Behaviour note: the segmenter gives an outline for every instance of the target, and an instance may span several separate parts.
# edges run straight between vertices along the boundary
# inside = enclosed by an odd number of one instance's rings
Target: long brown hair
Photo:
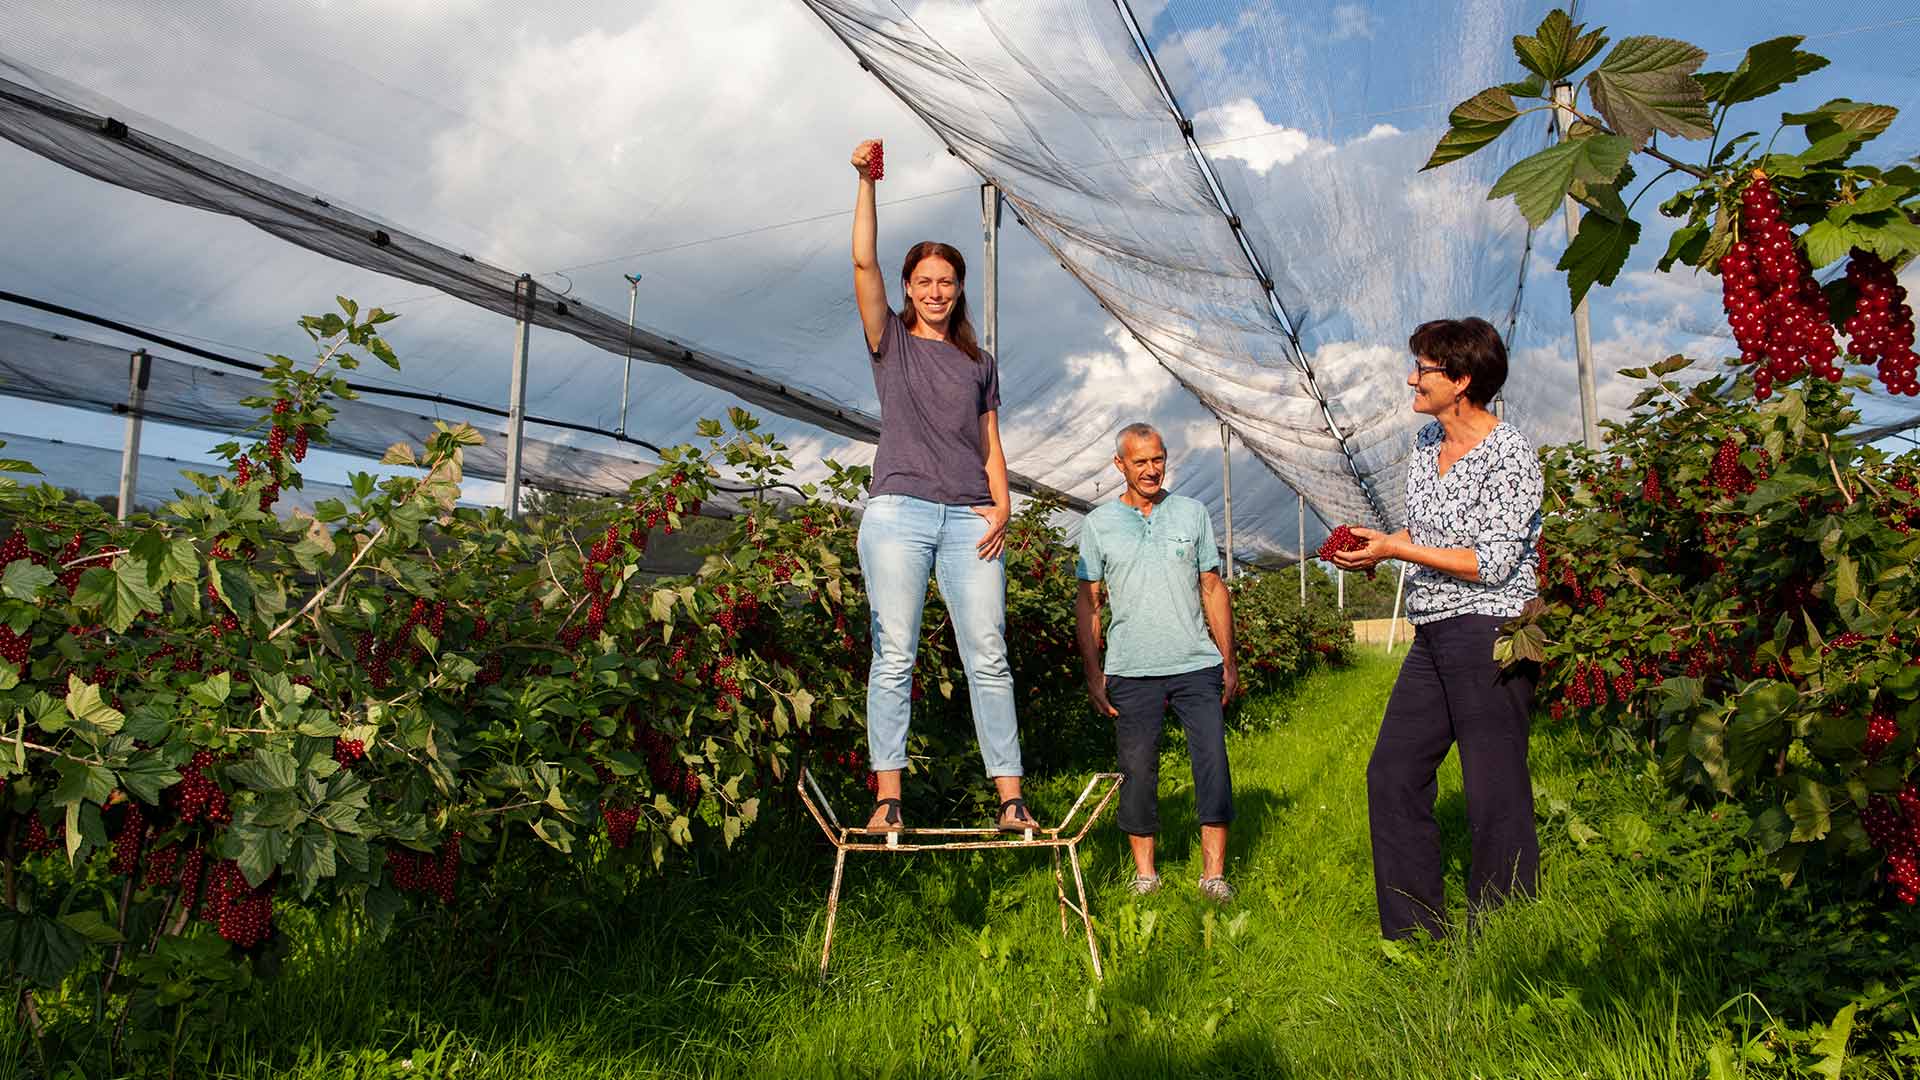
[[[923,259],[941,258],[953,265],[959,286],[949,317],[947,340],[977,364],[982,361],[982,353],[968,315],[964,286],[966,271],[964,258],[958,250],[947,244],[933,241],[923,241],[910,248],[906,255],[901,274],[904,293],[914,271]],[[904,300],[899,316],[906,329],[910,330],[917,324],[917,312],[909,295]]]

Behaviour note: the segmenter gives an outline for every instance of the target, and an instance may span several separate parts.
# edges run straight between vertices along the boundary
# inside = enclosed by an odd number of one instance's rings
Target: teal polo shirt
[[[1104,662],[1105,674],[1120,676],[1168,676],[1204,669],[1224,662],[1208,632],[1200,597],[1199,575],[1220,565],[1208,509],[1197,500],[1167,493],[1148,516],[1119,499],[1098,506],[1083,519],[1076,575],[1083,581],[1105,582],[1111,616]]]

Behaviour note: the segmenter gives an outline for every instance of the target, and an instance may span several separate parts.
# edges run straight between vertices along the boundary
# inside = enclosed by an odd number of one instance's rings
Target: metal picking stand
[[[1104,980],[1103,970],[1089,912],[1078,847],[1119,790],[1123,777],[1117,773],[1098,773],[1091,778],[1060,824],[1015,834],[1003,833],[994,828],[905,828],[895,832],[843,826],[808,769],[800,768],[797,787],[801,800],[837,852],[828,902],[820,971],[823,980],[828,970],[846,859],[850,851],[913,853],[931,851],[1048,849],[1051,855],[1063,937],[1068,933],[1067,911],[1072,910],[1081,917],[1096,980]],[[1065,892],[1060,853],[1064,849],[1073,874],[1077,903],[1069,900]],[[1075,826],[1076,818],[1098,789],[1101,794]]]

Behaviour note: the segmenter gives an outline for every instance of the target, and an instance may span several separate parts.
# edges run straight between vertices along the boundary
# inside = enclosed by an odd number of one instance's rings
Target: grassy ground
[[[1363,769],[1397,662],[1373,655],[1351,669],[1314,676],[1294,695],[1262,703],[1271,725],[1231,741],[1239,810],[1229,871],[1241,896],[1222,910],[1195,894],[1199,855],[1184,764],[1164,770],[1162,871],[1172,887],[1144,901],[1128,896],[1123,840],[1109,825],[1089,843],[1088,870],[1108,978],[1095,985],[1077,924],[1062,938],[1045,855],[871,857],[851,865],[831,978],[822,986],[816,976],[829,853],[803,844],[715,880],[677,880],[602,921],[556,914],[556,934],[486,980],[464,956],[410,934],[371,950],[342,937],[331,953],[302,956],[272,988],[265,1016],[232,1027],[205,1070],[235,1077],[949,1077],[1672,1077],[1753,1075],[1778,1038],[1733,1051],[1762,1030],[1760,1005],[1729,990],[1726,968],[1752,868],[1672,854],[1640,813],[1653,789],[1645,777],[1600,775],[1548,738],[1535,741],[1546,870],[1539,901],[1503,910],[1472,943],[1386,948],[1375,933]],[[1440,807],[1457,895],[1464,869],[1465,822],[1456,767],[1443,772]],[[1073,791],[1066,781],[1037,791],[1039,809],[1059,813]]]

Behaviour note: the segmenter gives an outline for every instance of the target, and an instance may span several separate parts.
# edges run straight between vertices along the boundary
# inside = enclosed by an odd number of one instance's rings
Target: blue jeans
[[[944,504],[902,495],[880,495],[870,498],[859,530],[858,551],[871,609],[872,656],[866,697],[870,764],[875,771],[906,768],[913,674],[929,575],[934,575],[951,618],[958,648],[967,677],[971,710],[987,776],[1022,776],[1012,682],[1005,636],[1005,557],[981,560],[975,546],[987,533],[987,521],[970,507]]]

